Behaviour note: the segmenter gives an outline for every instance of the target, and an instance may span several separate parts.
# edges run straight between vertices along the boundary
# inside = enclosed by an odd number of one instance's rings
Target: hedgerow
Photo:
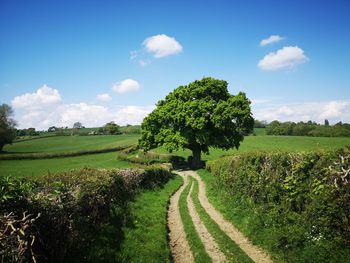
[[[105,153],[119,151],[126,149],[130,147],[129,145],[124,145],[126,146],[121,146],[106,148],[101,149],[85,150],[66,152],[38,153],[34,153],[12,154],[4,154],[0,155],[0,160],[14,160],[35,159],[45,159],[56,158],[71,157],[85,155],[101,153]]]
[[[110,223],[112,218],[116,233],[114,239],[116,247],[123,237],[122,228],[128,220],[128,205],[141,189],[151,189],[165,184],[172,176],[170,172],[156,167],[151,167],[147,169],[103,170],[88,168],[57,174],[53,174],[34,180],[17,179],[0,177],[0,256],[1,262],[16,261],[34,262],[61,262],[68,259],[72,261],[89,260],[89,248],[96,240],[97,234],[102,226]]]
[[[272,235],[272,240],[268,241],[271,250],[275,250],[282,256],[283,260],[296,262],[296,258],[303,262],[311,257],[313,262],[342,262],[346,259],[350,244],[350,147],[331,152],[290,153],[249,153],[236,156],[227,157],[207,163],[207,168],[215,176],[215,187],[223,192],[231,206],[236,212],[243,211],[249,214],[246,227],[252,236],[257,236],[258,232],[264,229]]]
[[[138,146],[134,146],[125,149],[117,153],[118,160],[119,159],[125,161],[147,165],[149,165],[157,163],[164,163],[169,162],[172,160],[173,156],[169,154],[159,154],[150,152],[146,152],[139,150]]]

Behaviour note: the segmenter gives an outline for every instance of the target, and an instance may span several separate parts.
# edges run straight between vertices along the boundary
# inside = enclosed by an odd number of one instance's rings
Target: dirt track
[[[181,194],[188,184],[188,180],[189,176],[193,177],[198,183],[199,187],[198,197],[201,204],[207,213],[218,225],[226,234],[233,241],[255,262],[263,262],[261,263],[273,262],[267,253],[263,251],[258,247],[252,244],[240,231],[224,218],[222,214],[218,211],[211,204],[206,196],[205,184],[197,173],[193,171],[182,171],[176,173],[184,178],[184,184],[172,197],[170,203],[168,214],[168,222],[170,233],[170,246],[174,262],[195,262],[187,240],[179,210],[179,199]],[[195,209],[191,196],[193,185],[187,198],[187,205],[196,230],[208,254],[211,258],[213,262],[226,262],[226,257],[219,247],[200,219],[198,214]]]
[[[169,230],[170,247],[172,255],[174,262],[180,262],[178,263],[187,262],[195,262],[187,240],[180,214],[179,207],[179,199],[181,194],[188,184],[188,177],[178,173],[184,179],[184,183],[175,194],[171,197],[168,212],[168,218],[167,218]]]

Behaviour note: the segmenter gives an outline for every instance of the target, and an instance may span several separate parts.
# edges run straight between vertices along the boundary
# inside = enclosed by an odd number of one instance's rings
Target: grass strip
[[[193,181],[191,177],[188,179],[190,180],[188,185],[184,190],[180,197],[179,204],[180,213],[182,221],[184,225],[184,229],[186,233],[186,236],[192,252],[195,260],[195,262],[212,262],[204,247],[203,243],[202,243],[194,225],[187,206],[187,202],[186,198],[189,193],[191,185]]]
[[[229,262],[243,262],[241,263],[249,262],[253,262],[239,247],[236,243],[231,240],[209,216],[201,205],[198,196],[198,183],[195,179],[195,184],[192,193],[192,199],[194,203],[196,210],[199,215],[201,220],[204,224],[219,246],[220,250],[225,254]]]
[[[163,188],[159,188],[152,191],[148,191],[141,193],[131,205],[131,219],[127,226],[123,229],[125,239],[123,241],[120,252],[116,253],[116,262],[170,262],[170,250],[168,245],[167,230],[167,211],[169,198],[181,185],[183,181],[180,176],[176,176],[175,178],[170,180]]]

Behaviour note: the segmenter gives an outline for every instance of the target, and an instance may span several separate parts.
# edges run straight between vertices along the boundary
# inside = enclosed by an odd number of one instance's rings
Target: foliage
[[[258,236],[257,231],[262,230],[271,232],[270,249],[278,252],[285,261],[302,262],[307,258],[308,253],[312,253],[317,258],[313,260],[327,262],[331,261],[341,262],[349,246],[350,230],[350,147],[336,151],[327,152],[293,153],[251,153],[233,157],[228,157],[214,161],[208,162],[208,167],[215,177],[216,187],[225,192],[228,199],[236,212],[242,210],[247,212],[250,216],[246,223],[253,236]],[[325,251],[334,250],[334,255],[326,255]]]
[[[242,92],[235,96],[228,93],[226,81],[212,78],[203,78],[202,80],[198,80],[191,83],[186,86],[180,86],[167,95],[165,99],[158,102],[156,109],[147,116],[144,120],[141,127],[142,131],[139,144],[142,149],[147,150],[163,145],[171,152],[180,148],[190,149],[193,154],[193,166],[196,167],[200,166],[200,158],[201,152],[208,153],[210,146],[217,148],[229,149],[234,147],[238,148],[245,135],[252,130],[254,121],[250,109],[250,102]]]
[[[121,134],[120,129],[119,131],[120,127],[120,126],[116,124],[113,121],[108,123],[104,126],[104,133],[107,134],[115,135],[116,134]]]
[[[39,135],[39,132],[36,131],[35,128],[29,128],[27,129],[17,129],[16,131],[16,135],[17,137],[30,136],[35,136]]]
[[[296,123],[292,122],[284,122],[274,121],[266,126],[266,131],[267,135],[281,135],[302,136],[325,137],[350,137],[350,124],[345,124],[339,123],[330,127],[328,120],[325,120],[325,124],[321,125],[311,121],[307,122],[300,122]]]
[[[254,128],[264,128],[268,125],[266,121],[262,120],[264,121],[262,121],[255,119],[254,122]]]
[[[149,165],[157,163],[163,163],[170,162],[173,157],[172,155],[166,154],[160,154],[148,152],[145,152],[141,150],[136,146],[131,146],[133,147],[126,148],[126,149],[119,152],[117,154],[118,159],[129,162],[133,163],[137,163],[147,165]]]
[[[84,128],[81,122],[75,122],[73,125],[73,129],[79,129]]]
[[[1,152],[5,144],[11,144],[15,138],[16,136],[16,131],[15,129],[16,123],[11,117],[13,114],[12,108],[8,105],[7,104],[4,104],[0,105],[0,152]]]
[[[26,261],[31,261],[34,254],[37,261],[61,262],[68,256],[83,259],[89,247],[93,244],[102,225],[109,223],[112,214],[120,219],[117,226],[120,231],[126,221],[128,214],[128,204],[135,196],[140,189],[151,189],[165,184],[172,176],[168,171],[154,167],[144,170],[98,170],[89,168],[46,176],[28,183],[22,180],[10,179],[2,179],[1,184],[2,189],[0,203],[1,213],[0,224],[1,249],[0,253],[2,261],[24,256]],[[6,228],[5,224],[10,220],[14,224],[25,218],[21,224],[27,224],[28,214],[32,215],[36,220],[30,220],[32,224],[25,228],[18,228],[26,231],[24,235],[19,231],[19,234],[25,236],[31,243],[20,256],[18,246],[22,241],[22,237],[15,242],[13,240],[14,233]],[[27,187],[16,187],[23,185]]]
[[[120,127],[120,131],[123,133],[128,134],[140,134],[141,132],[141,126],[139,125],[129,125],[129,124],[123,127]]]

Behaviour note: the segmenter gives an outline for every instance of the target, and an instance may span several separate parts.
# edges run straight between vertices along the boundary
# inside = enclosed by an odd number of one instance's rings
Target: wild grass
[[[170,262],[170,251],[167,238],[167,207],[170,196],[179,188],[182,183],[182,178],[177,176],[171,180],[162,188],[158,188],[153,191],[146,191],[140,194],[131,205],[130,208],[131,217],[129,222],[123,230],[125,238],[121,246],[121,250],[116,255],[116,262]]]

